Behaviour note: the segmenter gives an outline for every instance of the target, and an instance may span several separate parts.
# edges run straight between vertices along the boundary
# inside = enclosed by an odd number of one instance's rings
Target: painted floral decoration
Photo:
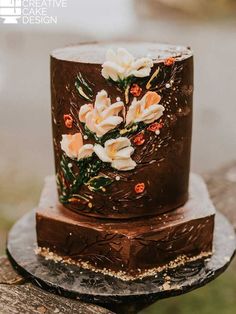
[[[134,150],[129,139],[125,137],[119,137],[119,138],[106,141],[104,147],[98,144],[94,145],[94,150],[97,156],[104,162],[111,163],[111,166],[115,169],[122,171],[132,170],[136,167],[136,163],[135,161],[131,159],[131,155],[133,154]]]
[[[122,101],[119,101],[112,104],[110,99],[107,94],[107,93],[104,89],[98,93],[96,97],[94,106],[91,104],[86,104],[81,107],[79,113],[79,120],[83,123],[85,123],[86,127],[92,132],[96,134],[99,138],[111,130],[117,127],[123,121],[123,117],[119,116],[123,109],[124,109],[124,105]]]
[[[164,68],[169,74],[163,72],[159,65],[152,71],[154,64],[151,58],[142,58],[136,59],[125,49],[120,48],[115,52],[109,49],[106,55],[106,61],[102,64],[101,74],[107,81],[108,85],[113,84],[118,94],[109,95],[105,89],[94,92],[94,85],[79,72],[75,79],[75,87],[82,102],[69,113],[64,113],[62,117],[65,125],[68,130],[68,134],[63,134],[60,143],[62,154],[60,169],[57,175],[58,185],[61,190],[61,203],[83,203],[92,209],[91,197],[84,193],[80,193],[81,186],[93,193],[105,193],[109,187],[116,181],[122,180],[122,173],[131,173],[138,167],[142,167],[142,159],[146,157],[151,162],[156,162],[148,157],[154,152],[153,147],[158,138],[160,131],[164,127],[163,116],[165,109],[161,96],[165,87],[168,92],[175,81],[175,77],[178,70],[175,66],[169,67],[175,63],[175,58],[166,59]],[[145,196],[146,185],[144,181],[135,185],[130,191],[139,197]]]
[[[62,135],[61,146],[61,148],[66,154],[69,158],[78,160],[89,157],[92,155],[93,151],[93,145],[89,144],[87,144],[83,145],[83,139],[81,133],[77,133],[73,135],[70,134],[66,135],[67,134]]]
[[[126,125],[139,122],[144,122],[145,124],[149,124],[160,118],[163,114],[165,108],[161,105],[159,103],[161,99],[160,95],[155,92],[151,92],[149,91],[139,100],[136,99],[138,98],[134,98],[128,110],[126,118]]]
[[[106,79],[110,79],[115,82],[119,82],[123,85],[126,86],[130,79],[134,77],[138,77],[140,78],[149,76],[153,63],[152,59],[146,57],[144,58],[135,59],[132,54],[131,54],[126,50],[122,48],[118,48],[116,53],[111,49],[107,50],[106,59],[102,66],[102,76]]]

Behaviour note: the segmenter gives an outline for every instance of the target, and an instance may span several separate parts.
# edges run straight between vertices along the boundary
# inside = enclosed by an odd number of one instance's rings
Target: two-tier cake
[[[112,275],[127,280],[143,277],[164,269],[210,256],[212,252],[213,231],[215,210],[209,198],[205,184],[199,176],[191,175],[189,179],[192,120],[193,69],[193,57],[190,48],[152,43],[127,43],[83,44],[55,50],[51,56],[51,83],[53,138],[55,156],[56,176],[48,179],[45,185],[36,215],[38,248],[37,253],[57,261],[76,264],[82,267]]]

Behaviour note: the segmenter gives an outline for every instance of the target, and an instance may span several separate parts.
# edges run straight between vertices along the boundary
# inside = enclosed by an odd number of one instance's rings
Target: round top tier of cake
[[[184,204],[188,198],[188,186],[190,157],[192,118],[193,70],[193,58],[191,50],[186,47],[144,42],[115,42],[117,43],[82,44],[54,50],[51,56],[51,81],[53,136],[57,181],[60,202],[69,209],[85,215],[113,219],[128,219],[138,217],[157,215],[170,211]]]
[[[85,63],[97,64],[101,64],[105,61],[106,51],[110,48],[115,50],[120,47],[127,49],[135,58],[147,57],[151,58],[154,62],[158,62],[170,57],[173,57],[179,60],[182,60],[193,55],[190,48],[182,46],[176,45],[163,44],[151,42],[105,42],[103,43],[84,43],[84,44],[68,46],[63,48],[56,49],[52,51],[51,56],[59,60],[78,62]]]

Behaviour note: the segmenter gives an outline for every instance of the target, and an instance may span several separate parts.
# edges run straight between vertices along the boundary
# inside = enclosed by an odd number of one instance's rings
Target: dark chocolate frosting
[[[192,121],[193,63],[192,52],[187,48],[183,47],[150,43],[120,43],[87,44],[57,49],[51,54],[51,83],[52,117],[56,172],[58,177],[58,190],[60,201],[67,208],[82,214],[104,218],[114,218],[118,219],[148,216],[167,212],[180,206],[188,200],[188,190]],[[96,96],[101,90],[105,90],[112,103],[122,100],[127,112],[135,97],[139,100],[151,91],[161,97],[160,103],[165,109],[161,117],[149,124],[139,123],[135,132],[122,135],[129,139],[134,150],[131,158],[137,164],[133,170],[121,171],[113,168],[107,163],[101,165],[101,161],[95,155],[86,161],[79,161],[67,157],[61,147],[62,135],[82,133],[83,139],[83,144],[96,144],[97,140],[80,120],[79,115],[80,108],[86,104],[94,104]],[[149,75],[144,77],[132,77],[129,84],[124,80],[120,83],[105,78],[101,73],[106,51],[110,47],[115,50],[119,47],[123,47],[133,54],[134,58],[148,57],[154,61]],[[84,179],[83,184],[76,185],[81,178],[86,178],[91,171],[95,174],[90,179]],[[104,135],[112,139],[112,130]],[[125,124],[121,123],[117,128],[125,129]],[[105,145],[105,139],[101,145]]]
[[[133,277],[138,277],[148,270],[154,268],[158,270],[165,268],[178,266],[178,262],[185,263],[192,260],[209,256],[212,251],[213,234],[215,211],[214,207],[210,199],[205,185],[200,177],[192,174],[190,182],[190,199],[184,206],[167,213],[152,217],[139,218],[128,220],[100,219],[79,214],[71,211],[57,203],[55,181],[54,177],[48,180],[43,191],[36,217],[37,239],[41,254],[57,259],[52,253],[61,256],[60,260],[68,261],[82,263],[82,267],[87,267],[104,272],[117,275],[122,272]]]

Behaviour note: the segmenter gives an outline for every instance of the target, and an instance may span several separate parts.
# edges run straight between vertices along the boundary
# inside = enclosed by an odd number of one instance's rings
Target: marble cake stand
[[[68,297],[78,299],[85,302],[97,304],[114,311],[117,313],[135,313],[160,299],[179,295],[200,287],[214,279],[224,271],[230,263],[235,253],[235,236],[234,229],[225,217],[221,214],[217,212],[214,236],[214,252],[211,258],[205,261],[197,261],[187,265],[179,267],[174,270],[166,271],[144,279],[130,282],[126,282],[116,278],[82,269],[77,266],[59,263],[50,260],[46,260],[39,256],[35,255],[34,251],[36,247],[35,218],[35,211],[31,211],[20,219],[13,227],[9,233],[7,247],[7,252],[10,260],[17,271],[37,285],[46,290]]]

